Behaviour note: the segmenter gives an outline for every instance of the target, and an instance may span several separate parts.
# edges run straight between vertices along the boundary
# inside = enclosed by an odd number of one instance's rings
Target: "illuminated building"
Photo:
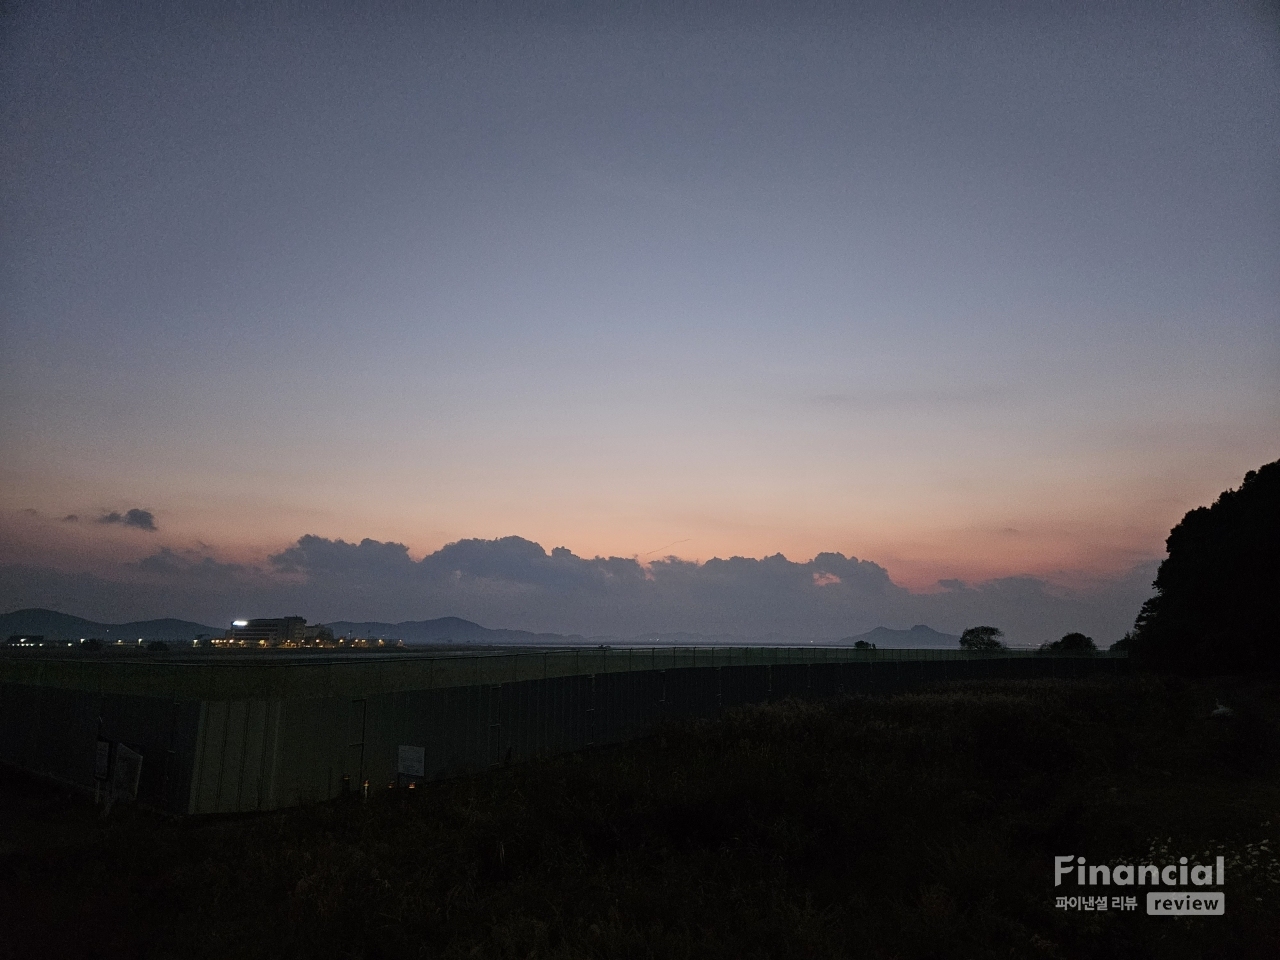
[[[234,621],[224,638],[224,643],[239,646],[263,646],[296,645],[303,641],[306,631],[306,622],[304,617],[291,616],[280,618],[240,620]]]

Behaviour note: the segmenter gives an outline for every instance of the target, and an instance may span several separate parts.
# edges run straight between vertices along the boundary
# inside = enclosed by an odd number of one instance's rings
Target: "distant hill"
[[[0,615],[0,641],[14,634],[42,635],[53,641],[77,641],[82,638],[142,640],[188,641],[200,634],[222,636],[224,630],[193,622],[170,618],[115,624],[106,624],[42,608],[31,608]]]
[[[841,644],[853,644],[859,641],[865,641],[885,649],[937,648],[958,649],[960,637],[939,632],[925,625],[916,625],[908,630],[897,630],[881,626],[865,633],[841,639]]]
[[[84,636],[105,639],[188,641],[199,635],[221,636],[225,629],[172,618],[114,624],[106,624],[36,607],[0,615],[0,642],[12,634],[37,634],[53,640],[77,641]],[[588,638],[575,634],[538,633],[524,630],[492,629],[461,618],[446,617],[430,620],[395,623],[340,621],[327,623],[337,636],[381,637],[416,644],[468,643],[485,644],[575,645],[588,642]],[[921,624],[904,631],[882,627],[838,641],[845,646],[864,640],[881,648],[958,648],[960,637],[942,633]],[[624,639],[624,643],[648,642],[703,645],[716,644],[753,644],[786,642],[780,637],[745,637],[683,633],[652,633]],[[611,642],[619,638],[591,638],[591,642]]]
[[[763,647],[802,646],[813,644],[828,646],[838,645],[845,642],[829,635],[814,635],[787,633],[749,634],[710,634],[686,632],[668,632],[654,631],[622,637],[608,635],[588,638],[593,642],[629,646],[671,645],[676,646],[700,646]]]
[[[338,621],[326,624],[338,636],[400,639],[408,643],[490,643],[494,644],[521,643],[544,645],[557,645],[584,640],[583,636],[488,628],[454,616],[430,620],[395,623]]]
[[[648,633],[625,638],[597,637],[487,628],[470,621],[454,617],[446,617],[432,620],[395,623],[339,621],[327,623],[336,636],[400,639],[408,643],[435,644],[446,643],[499,644],[574,645],[587,642],[594,643],[705,645],[771,645],[796,641],[776,635],[749,637],[733,635],[711,635],[692,633]],[[867,633],[839,640],[840,645],[850,645],[864,639],[882,648],[959,648],[959,637],[938,632],[922,624],[907,630],[878,627]],[[832,644],[831,637],[821,641]]]

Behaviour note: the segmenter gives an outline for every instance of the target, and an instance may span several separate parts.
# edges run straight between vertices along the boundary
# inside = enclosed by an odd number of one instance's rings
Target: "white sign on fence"
[[[106,740],[98,739],[96,747],[94,777],[98,780],[107,780],[109,774],[110,742]]]
[[[401,745],[398,748],[398,761],[397,772],[402,775],[425,777],[425,747]]]
[[[122,743],[117,743],[114,767],[112,773],[111,794],[114,798],[136,800],[143,757]]]

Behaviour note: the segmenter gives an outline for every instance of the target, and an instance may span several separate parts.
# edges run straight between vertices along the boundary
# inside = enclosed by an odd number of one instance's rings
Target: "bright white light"
[[[235,627],[244,627],[248,625],[248,620],[236,620],[231,624]]]

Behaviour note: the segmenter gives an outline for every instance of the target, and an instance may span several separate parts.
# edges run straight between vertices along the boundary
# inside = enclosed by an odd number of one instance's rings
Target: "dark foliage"
[[[721,721],[669,726],[647,741],[498,770],[487,775],[263,816],[165,820],[126,804],[102,819],[90,801],[0,774],[0,943],[21,956],[355,958],[395,957],[714,958],[1226,958],[1280,956],[1275,915],[1280,794],[1275,773],[1277,689],[1263,685],[1141,676],[1078,681],[985,682],[816,704],[786,702],[737,710]],[[1053,856],[1078,853],[1093,862],[1149,860],[1154,845],[1168,845],[1169,855],[1227,856],[1228,915],[1178,924],[1137,911],[1092,913],[1054,909]]]
[[[1145,603],[1137,619],[1132,644],[1133,656],[1151,664],[1192,672],[1215,672],[1244,669],[1280,669],[1276,598],[1280,593],[1280,460],[1247,473],[1239,489],[1225,491],[1211,507],[1193,509],[1173,528],[1166,542],[1168,555],[1161,565],[1154,583],[1157,593]]]
[[[960,641],[960,649],[975,650],[998,650],[1007,648],[1001,639],[1003,633],[1000,629],[990,626],[978,626],[965,629],[962,634]]]
[[[1096,653],[1098,648],[1092,638],[1078,632],[1073,632],[1065,635],[1059,640],[1044,644],[1040,648],[1040,652],[1057,653]]]

